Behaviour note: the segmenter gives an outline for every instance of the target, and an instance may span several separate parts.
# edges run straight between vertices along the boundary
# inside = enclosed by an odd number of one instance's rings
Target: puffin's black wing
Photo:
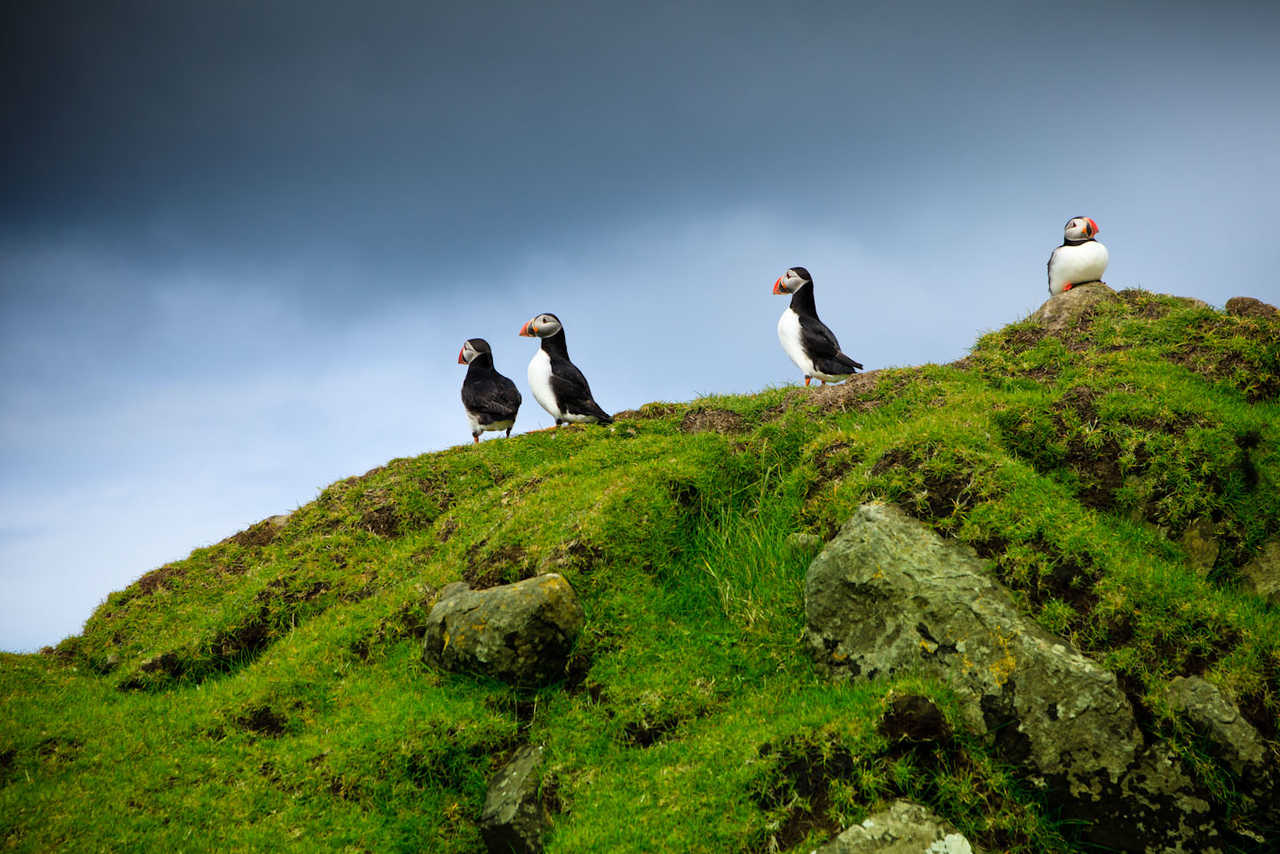
[[[466,409],[477,416],[482,424],[514,419],[523,399],[514,383],[508,378],[496,372],[470,378],[464,384],[462,390],[462,400]]]
[[[1046,265],[1048,285],[1050,294],[1052,295],[1052,289],[1051,285],[1052,279],[1052,268],[1058,251],[1055,247],[1049,258]]]
[[[851,373],[864,367],[843,353],[833,332],[817,318],[801,315],[800,324],[802,345],[817,369],[829,374],[838,375]]]
[[[571,414],[594,416],[601,423],[611,423],[613,419],[594,400],[586,378],[574,364],[566,359],[555,358],[552,362],[550,384],[562,411]]]

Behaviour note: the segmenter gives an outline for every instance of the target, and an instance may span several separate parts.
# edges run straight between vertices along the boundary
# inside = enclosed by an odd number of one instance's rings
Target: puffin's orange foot
[[[812,378],[809,376],[805,376],[804,380],[806,387],[810,385],[811,381]]]
[[[473,441],[478,444],[479,440],[479,435],[473,435]]]
[[[1074,283],[1066,283],[1063,287],[1063,291],[1064,293],[1070,290],[1074,287]]]

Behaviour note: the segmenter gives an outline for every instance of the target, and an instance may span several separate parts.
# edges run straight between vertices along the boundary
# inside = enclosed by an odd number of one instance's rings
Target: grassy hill
[[[915,678],[836,686],[816,677],[801,644],[804,571],[822,540],[867,499],[889,500],[980,552],[1036,620],[1118,674],[1149,739],[1165,741],[1249,841],[1280,838],[1251,811],[1239,782],[1209,756],[1199,735],[1163,700],[1173,677],[1198,673],[1224,690],[1276,751],[1280,708],[1280,612],[1241,587],[1240,569],[1280,528],[1280,321],[1226,315],[1185,300],[1126,290],[1056,335],[1027,320],[984,336],[960,363],[874,371],[843,386],[644,405],[609,428],[565,428],[402,459],[328,487],[313,502],[151,572],[104,601],[79,635],[38,656],[0,655],[0,839],[5,850],[304,848],[463,851],[482,849],[477,824],[488,778],[521,743],[545,744],[557,814],[547,841],[549,851],[803,851],[899,794],[924,802],[991,850],[1074,851],[1073,832],[977,738],[961,732],[952,748],[903,749],[877,726],[894,693],[922,692],[951,713],[955,703],[942,685]],[[581,598],[588,622],[563,681],[532,692],[423,666],[419,640],[433,591],[461,577],[480,587],[548,571],[564,573]]]

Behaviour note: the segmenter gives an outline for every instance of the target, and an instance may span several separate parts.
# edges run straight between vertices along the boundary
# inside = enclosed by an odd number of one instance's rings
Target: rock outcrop
[[[1031,319],[1040,323],[1051,333],[1058,333],[1070,327],[1076,318],[1099,303],[1120,299],[1115,291],[1102,282],[1093,282],[1076,285],[1070,290],[1058,295],[1050,297],[1038,310],[1031,315]]]
[[[490,854],[535,854],[543,850],[542,835],[550,822],[542,794],[541,777],[543,762],[543,750],[540,746],[526,745],[518,750],[511,760],[493,777],[487,792],[480,822],[480,831]]]
[[[959,695],[967,726],[990,737],[1003,758],[1020,766],[1030,784],[1048,791],[1064,817],[1086,822],[1088,841],[1129,851],[1212,850],[1218,831],[1208,803],[1171,758],[1146,748],[1131,706],[1113,675],[1019,614],[1009,594],[970,549],[943,540],[923,524],[887,505],[863,505],[811,565],[805,582],[806,640],[818,670],[838,680],[924,671],[947,681]]]
[[[423,659],[429,664],[453,671],[478,673],[522,686],[532,686],[552,681],[562,676],[570,653],[584,621],[583,611],[571,586],[562,575],[550,573],[512,584],[476,591],[463,582],[445,585],[428,615],[423,645]]]
[[[846,829],[834,839],[815,850],[812,854],[981,854],[981,849],[971,845],[967,838],[923,806],[903,800],[893,801],[888,809],[869,817],[860,824]]]

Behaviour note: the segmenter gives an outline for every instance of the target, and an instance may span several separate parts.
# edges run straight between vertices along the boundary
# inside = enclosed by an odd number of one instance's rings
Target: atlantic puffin
[[[1100,281],[1108,263],[1109,255],[1105,246],[1093,238],[1099,231],[1097,223],[1089,217],[1074,217],[1067,222],[1064,228],[1064,242],[1052,252],[1047,264],[1049,292],[1051,296],[1060,294],[1081,283]]]
[[[541,338],[540,348],[529,363],[527,375],[531,390],[536,400],[555,420],[556,427],[566,422],[610,424],[614,419],[594,401],[588,382],[579,369],[570,361],[562,323],[553,313],[540,313],[521,326],[519,336]]]
[[[818,318],[815,305],[813,280],[806,268],[797,266],[789,269],[774,283],[773,294],[792,294],[790,306],[782,313],[777,326],[778,337],[785,352],[803,372],[806,387],[815,376],[823,382],[840,382],[864,367],[841,351],[836,335]]]
[[[461,397],[475,443],[479,443],[481,432],[505,430],[508,438],[523,398],[511,379],[495,371],[491,348],[487,341],[480,337],[466,340],[459,353],[458,364],[467,364],[468,370],[462,386]]]

